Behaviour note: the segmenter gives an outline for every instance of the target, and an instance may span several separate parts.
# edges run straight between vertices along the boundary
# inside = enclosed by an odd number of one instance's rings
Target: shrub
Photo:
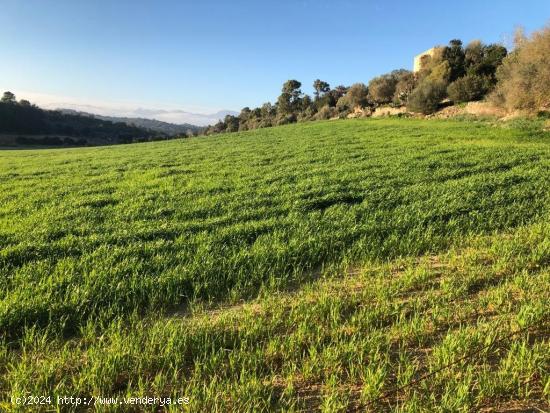
[[[549,62],[550,50],[550,26],[542,30],[534,33],[530,39],[520,37],[516,42],[516,49],[503,60],[503,64],[497,69],[497,84],[492,99],[496,104],[509,110],[520,109],[535,111],[542,109],[550,108],[550,66]]]
[[[436,47],[432,55],[423,56],[421,65],[421,69],[416,75],[418,80],[421,82],[428,80],[432,82],[439,82],[441,81],[448,82],[451,72],[451,68],[449,63],[444,56],[445,48],[441,47]]]
[[[443,82],[433,82],[425,80],[413,91],[409,97],[407,104],[407,108],[411,111],[426,114],[431,114],[437,110],[441,101],[446,96],[446,84]]]
[[[226,132],[234,132],[238,131],[239,127],[239,118],[235,116],[231,115],[226,115],[224,119],[225,129]]]
[[[336,116],[337,112],[336,108],[325,105],[315,114],[314,119],[319,120],[327,120],[332,118]]]
[[[446,85],[448,84],[451,77],[452,69],[448,61],[445,60],[436,65],[433,66],[430,73],[425,80],[432,83],[439,83],[437,84],[443,83]]]
[[[364,108],[368,103],[368,89],[366,85],[362,83],[357,83],[352,85],[344,96],[338,100],[337,105],[339,109],[345,108],[352,109],[358,106]]]
[[[287,124],[296,123],[297,120],[296,115],[292,114],[290,114],[286,115],[278,116],[277,121],[277,125],[285,125]]]
[[[413,88],[415,79],[413,73],[404,69],[399,69],[372,79],[369,83],[368,88],[370,102],[371,101],[378,104],[386,104],[390,103],[401,104],[405,102],[408,95]]]
[[[315,107],[312,105],[302,110],[297,116],[297,121],[300,122],[309,121],[314,119],[314,115],[316,114]]]
[[[489,77],[494,83],[495,79],[495,74],[497,69],[502,63],[507,54],[507,50],[504,46],[496,44],[486,45],[478,40],[474,40],[465,49],[465,66],[467,74],[472,74]]]
[[[454,81],[461,77],[465,74],[465,54],[464,50],[462,46],[462,41],[458,39],[454,39],[449,42],[449,46],[445,47],[443,53],[444,60],[448,63],[449,71],[449,80]]]
[[[390,74],[386,74],[381,76],[373,78],[369,83],[368,87],[370,98],[375,102],[381,104],[387,103],[391,102],[395,92],[397,81],[396,77]]]
[[[338,118],[341,119],[346,119],[351,112],[352,114],[351,110],[345,110],[338,113]]]
[[[466,102],[478,100],[484,97],[490,89],[491,81],[489,78],[475,75],[467,75],[454,81],[448,86],[447,91],[449,98],[454,102]]]
[[[395,92],[393,98],[393,103],[396,105],[402,105],[406,104],[409,96],[414,89],[416,85],[416,80],[414,74],[410,72],[401,76],[398,81],[395,88]]]
[[[337,102],[335,108],[337,112],[342,112],[347,111],[349,110],[351,106],[346,96],[344,96],[337,100]]]

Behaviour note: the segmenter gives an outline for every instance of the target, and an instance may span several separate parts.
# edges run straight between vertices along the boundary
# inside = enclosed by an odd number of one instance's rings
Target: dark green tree
[[[316,105],[315,105],[310,96],[306,94],[302,99],[301,104],[301,110],[298,116],[298,121],[307,121],[313,119],[313,117],[317,111]]]
[[[16,98],[14,94],[12,92],[6,91],[3,95],[0,101],[4,103],[16,103]]]
[[[228,132],[237,132],[239,129],[239,118],[235,116],[231,115],[227,115],[224,119],[225,127],[225,131]]]
[[[326,82],[319,79],[316,79],[313,84],[314,91],[314,97],[315,101],[319,100],[322,96],[323,94],[327,93],[330,89],[330,84]]]
[[[260,109],[260,113],[261,119],[260,120],[259,127],[269,127],[274,125],[276,121],[277,110],[276,107],[269,102],[262,104]]]
[[[329,91],[315,103],[318,110],[325,106],[335,107],[339,99],[343,97],[347,92],[349,88],[342,85],[340,85]]]
[[[282,92],[278,99],[277,104],[279,114],[285,116],[283,115],[296,114],[301,108],[301,100],[302,94],[301,89],[301,83],[296,80],[289,80],[284,83],[282,88]]]
[[[249,128],[249,120],[251,116],[251,111],[249,107],[244,107],[241,111],[238,117],[239,119],[239,130],[241,131],[250,129]]]
[[[409,96],[415,88],[416,84],[416,79],[413,72],[407,71],[402,71],[398,77],[398,80],[395,87],[395,93],[393,99],[393,103],[397,105],[402,105],[406,104]]]
[[[482,76],[487,76],[495,80],[496,68],[501,65],[503,60],[507,55],[507,49],[503,46],[496,44],[486,45],[479,41],[472,41],[465,49],[465,68],[467,73],[471,75]]]
[[[445,47],[443,52],[443,56],[444,60],[448,61],[450,68],[450,80],[451,82],[461,77],[465,74],[465,55],[464,50],[462,46],[462,41],[458,39],[454,39],[449,42],[449,46]]]
[[[489,77],[485,76],[481,76],[474,74],[468,74],[460,78],[451,83],[447,89],[448,96],[454,103],[474,101],[483,98],[491,88],[491,81]]]
[[[369,83],[368,87],[371,100],[379,104],[383,104],[392,102],[396,93],[396,87],[401,78],[412,75],[410,74],[412,73],[404,69],[395,70],[388,74],[386,74],[373,78]]]
[[[276,109],[274,105],[273,105],[269,102],[265,103],[264,103],[260,109],[261,109],[261,114],[262,118],[266,118],[273,117],[276,115]]]
[[[367,106],[369,102],[368,97],[368,87],[362,83],[356,83],[349,88],[344,96],[338,100],[337,105],[340,109],[344,110],[349,109],[354,109],[355,107],[359,107],[363,108]]]
[[[436,81],[424,80],[412,92],[408,99],[407,106],[408,110],[425,114],[430,114],[438,110],[441,100],[446,96],[446,83],[441,81]]]

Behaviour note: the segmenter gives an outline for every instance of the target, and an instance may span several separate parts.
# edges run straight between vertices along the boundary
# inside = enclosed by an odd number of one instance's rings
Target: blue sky
[[[311,83],[318,77],[333,85],[367,81],[374,76],[398,68],[411,68],[414,55],[434,45],[447,43],[451,38],[459,38],[466,42],[478,38],[488,42],[508,41],[515,27],[521,24],[529,32],[545,25],[550,19],[550,0],[407,1],[357,0],[280,0],[276,1],[166,0],[149,1],[103,0],[0,0],[0,88],[18,91],[41,103],[47,97],[112,109],[119,107],[176,108],[204,113],[221,109],[238,110],[244,106],[255,106],[276,98],[284,81],[292,77],[303,82],[303,91],[311,92]]]

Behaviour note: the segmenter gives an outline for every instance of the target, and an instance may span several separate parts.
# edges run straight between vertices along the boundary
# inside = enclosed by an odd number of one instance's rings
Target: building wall
[[[418,55],[414,57],[414,66],[413,70],[415,73],[421,70],[421,61],[424,56],[430,56],[430,57],[434,56],[435,52],[437,48],[433,48],[429,49]]]

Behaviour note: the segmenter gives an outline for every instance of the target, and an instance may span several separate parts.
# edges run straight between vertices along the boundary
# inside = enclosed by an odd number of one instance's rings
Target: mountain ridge
[[[142,117],[108,116],[70,109],[62,108],[59,111],[65,114],[80,115],[116,123],[121,122],[131,126],[135,126],[157,132],[161,132],[170,136],[198,134],[203,128],[202,126],[186,123],[177,124],[149,118]]]
[[[67,113],[80,113],[111,118],[148,119],[178,125],[191,125],[201,127],[212,125],[225,118],[226,114],[235,116],[239,113],[231,110],[220,110],[216,112],[207,114],[190,112],[179,109],[153,109],[141,107],[123,110],[118,110],[114,113],[103,108],[89,105],[65,105],[61,104],[54,107],[48,105],[47,109],[61,111],[72,111]]]

